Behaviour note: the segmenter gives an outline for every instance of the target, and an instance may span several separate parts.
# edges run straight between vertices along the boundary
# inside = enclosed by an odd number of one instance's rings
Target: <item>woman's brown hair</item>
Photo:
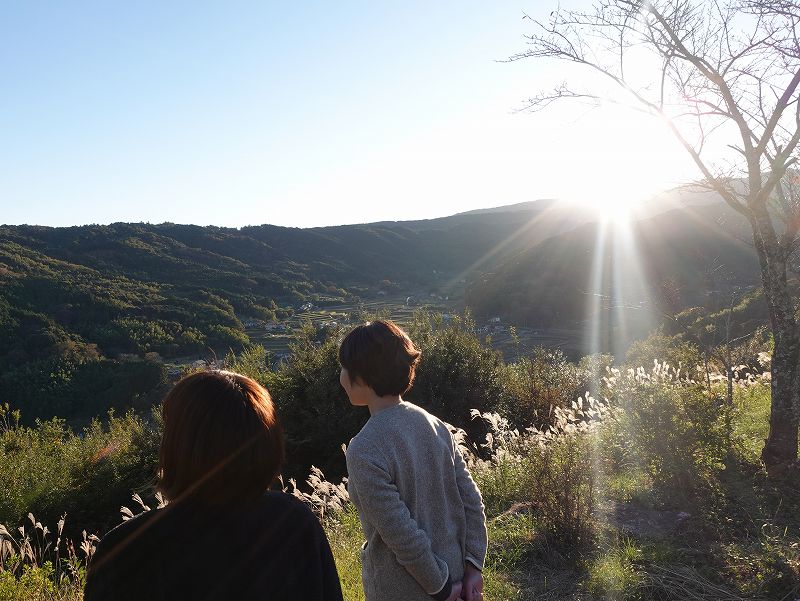
[[[403,330],[391,321],[385,320],[376,320],[355,327],[344,339],[339,350],[339,363],[347,370],[351,383],[360,377],[379,396],[405,394],[411,387],[414,380],[416,367],[420,359],[421,353]]]
[[[160,452],[158,488],[170,502],[190,500],[209,505],[223,505],[249,501],[260,497],[278,477],[284,458],[284,444],[282,430],[277,420],[271,397],[266,389],[250,378],[239,374],[223,371],[203,371],[186,376],[177,383],[164,399],[162,410],[164,429]]]

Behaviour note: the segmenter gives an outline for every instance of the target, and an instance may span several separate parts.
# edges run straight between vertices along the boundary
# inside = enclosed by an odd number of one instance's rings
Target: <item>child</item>
[[[412,385],[420,354],[405,332],[392,322],[379,320],[357,326],[343,340],[339,352],[341,367],[340,382],[354,406],[368,406],[371,417],[347,448],[348,492],[358,511],[367,540],[362,547],[362,574],[366,601],[422,601],[426,600],[451,601],[462,598],[472,601],[481,601],[483,585],[482,569],[488,543],[483,503],[480,494],[446,425],[423,409],[401,399]]]

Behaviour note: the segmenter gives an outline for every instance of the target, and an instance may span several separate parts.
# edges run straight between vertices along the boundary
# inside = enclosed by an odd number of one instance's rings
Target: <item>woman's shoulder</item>
[[[104,535],[101,540],[101,545],[106,548],[112,547],[120,541],[128,539],[133,533],[150,529],[165,515],[162,509],[152,509],[139,514],[125,521],[113,528]]]
[[[414,403],[403,401],[402,405],[404,412],[404,418],[410,427],[405,430],[411,432],[414,427],[417,431],[410,435],[416,437],[424,433],[431,433],[437,438],[445,437],[447,440],[450,436],[449,426],[435,415],[429,412],[421,406]]]
[[[120,524],[109,531],[101,538],[93,554],[89,567],[89,576],[92,581],[99,570],[108,578],[122,578],[121,574],[125,572],[125,565],[132,564],[142,564],[150,560],[161,546],[159,539],[161,528],[160,519],[165,515],[161,508],[144,512]]]
[[[441,422],[438,417],[437,417],[428,411],[422,406],[418,404],[403,400],[401,406],[406,413],[407,414],[412,414],[420,419],[424,419],[428,421]]]
[[[284,524],[291,524],[293,528],[309,528],[316,531],[319,524],[319,520],[307,504],[294,495],[280,491],[267,491],[258,501],[254,509],[257,515],[251,515],[251,521],[256,522],[263,521],[267,524],[274,524],[278,521]]]
[[[290,539],[297,544],[313,545],[318,544],[325,538],[324,530],[318,518],[307,504],[293,495],[278,491],[268,491],[259,501],[258,515],[251,514],[249,521],[249,529],[261,527],[273,534],[275,540],[282,540],[285,546]]]
[[[370,457],[377,459],[383,456],[381,449],[401,432],[404,411],[399,407],[392,407],[371,417],[358,433],[350,440],[345,450],[345,455],[349,465],[354,458]]]
[[[372,416],[353,440],[360,439],[366,439],[376,436],[383,436],[385,432],[402,432],[408,426],[414,423],[442,423],[439,419],[419,405],[403,400],[398,404],[383,410]],[[397,428],[402,424],[403,428]]]
[[[267,509],[281,511],[306,518],[316,519],[313,513],[305,503],[294,495],[281,491],[267,491],[259,500],[260,505]]]

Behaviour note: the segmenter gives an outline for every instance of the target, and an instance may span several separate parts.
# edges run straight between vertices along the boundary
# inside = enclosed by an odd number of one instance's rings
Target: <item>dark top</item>
[[[326,536],[317,518],[301,501],[285,493],[269,492],[250,505],[215,509],[176,505],[146,512],[111,530],[99,544],[88,571],[84,601],[230,600],[307,600],[342,601],[342,594],[334,561]]]

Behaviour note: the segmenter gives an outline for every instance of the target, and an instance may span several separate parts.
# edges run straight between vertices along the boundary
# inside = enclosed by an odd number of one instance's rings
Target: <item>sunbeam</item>
[[[549,234],[554,234],[562,230],[565,223],[576,224],[575,216],[566,210],[560,201],[552,201],[534,217],[523,223],[514,233],[497,244],[462,271],[445,283],[444,289],[450,289],[456,285],[470,273],[474,273],[494,257],[511,246],[515,242],[525,237],[531,237],[531,234],[541,226],[542,233],[538,235],[538,241],[543,240]],[[536,243],[531,239],[530,244]]]
[[[588,343],[587,354],[596,354],[601,353],[606,345],[602,339],[603,332],[607,332],[607,328],[602,328],[604,310],[603,303],[604,295],[605,259],[606,232],[609,225],[605,222],[599,222],[596,228],[596,237],[594,254],[592,259],[593,263],[588,291],[587,316],[586,320],[588,332],[587,339]]]
[[[647,273],[643,269],[634,231],[634,221],[615,221],[613,224],[612,247],[613,291],[612,314],[613,327],[611,331],[611,351],[619,361],[624,359],[624,353],[632,341],[632,336],[643,330],[652,328],[655,324],[646,316],[651,312]]]

